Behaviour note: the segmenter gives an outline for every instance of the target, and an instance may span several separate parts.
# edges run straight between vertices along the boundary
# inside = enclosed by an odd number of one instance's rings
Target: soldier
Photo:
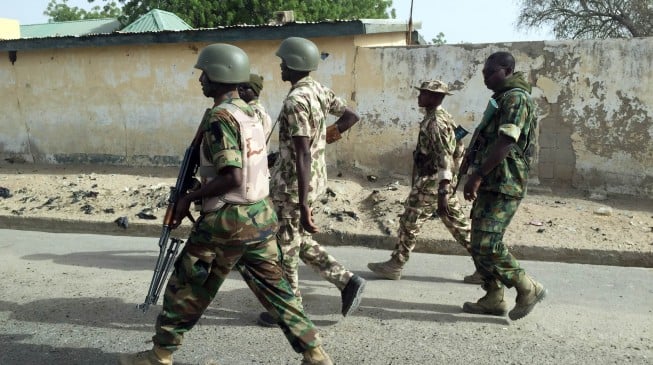
[[[516,61],[509,52],[496,52],[488,57],[482,70],[485,86],[494,92],[486,110],[482,122],[477,127],[470,151],[477,151],[474,159],[470,161],[473,168],[464,187],[464,199],[474,201],[471,212],[472,224],[471,242],[473,258],[484,280],[483,288],[487,293],[475,303],[467,302],[463,305],[464,312],[504,316],[507,310],[503,285],[517,289],[516,305],[509,313],[509,319],[516,320],[527,315],[546,294],[546,289],[539,283],[528,276],[503,243],[503,236],[522,199],[525,195],[529,168],[529,159],[537,125],[536,107],[530,95],[531,87],[521,72],[513,73]]]
[[[446,95],[452,95],[449,91],[448,85],[438,80],[424,82],[419,86],[418,105],[425,108],[426,114],[420,125],[416,148],[413,154],[414,160],[411,191],[405,203],[405,209],[400,219],[400,227],[398,233],[398,241],[389,261],[368,264],[368,268],[375,273],[387,279],[400,280],[402,270],[415,246],[417,237],[424,222],[436,213],[457,242],[470,252],[470,224],[451,186],[456,186],[458,169],[462,160],[464,148],[463,142],[457,139],[455,131],[456,127],[453,118],[441,105]],[[480,274],[476,272],[465,277],[463,282],[480,284]]]
[[[260,93],[263,87],[263,77],[257,74],[251,73],[249,81],[245,83],[240,84],[238,90],[240,98],[247,102],[257,114],[263,123],[266,139],[270,136],[272,127],[271,118],[262,104],[259,99]]]
[[[283,274],[275,234],[278,227],[277,217],[268,197],[269,186],[265,154],[265,139],[262,126],[251,107],[238,97],[237,85],[249,79],[249,60],[244,51],[237,47],[225,44],[212,44],[200,51],[195,67],[203,72],[199,78],[204,95],[214,100],[214,105],[201,124],[200,166],[201,188],[182,197],[177,203],[172,226],[176,228],[188,213],[191,202],[201,199],[201,214],[176,262],[165,291],[162,310],[156,321],[156,333],[153,338],[154,349],[136,354],[121,356],[120,364],[172,364],[172,352],[180,347],[183,337],[198,321],[231,270],[235,266],[264,307],[275,317],[294,350],[304,355],[303,364],[333,364],[321,345],[321,340],[315,326],[305,314],[298,299]]]
[[[283,253],[283,267],[295,294],[300,297],[298,282],[298,270],[299,258],[341,291],[342,306],[341,313],[346,317],[359,306],[366,280],[345,268],[312,238],[312,234],[319,231],[313,220],[311,207],[326,190],[326,179],[325,144],[338,140],[342,134],[359,120],[359,116],[328,88],[313,79],[308,73],[317,69],[320,56],[317,46],[307,38],[291,37],[283,41],[275,54],[281,58],[281,77],[292,84],[278,117],[279,131],[279,157],[272,171],[271,192],[280,222],[278,241]],[[259,324],[267,326],[277,323],[270,315],[264,312],[259,317]],[[338,116],[338,120],[327,128],[326,123],[327,114]]]
[[[251,73],[249,82],[241,84],[238,89],[240,97],[250,105],[257,114],[260,120],[262,121],[266,137],[266,145],[269,150],[269,145],[268,143],[272,133],[273,125],[272,127],[271,119],[269,115],[262,104],[259,99],[260,93],[263,87],[263,76]],[[268,162],[268,168],[271,168],[278,157],[279,153],[275,152],[270,153],[268,149],[268,154],[267,158]]]

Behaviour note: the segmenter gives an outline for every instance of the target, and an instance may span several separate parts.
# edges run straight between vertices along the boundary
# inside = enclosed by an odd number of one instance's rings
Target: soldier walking
[[[275,235],[278,225],[277,217],[268,197],[269,187],[264,129],[251,107],[238,97],[238,84],[249,80],[249,58],[240,48],[225,44],[213,44],[200,51],[195,68],[202,71],[200,81],[204,95],[214,100],[214,105],[202,122],[198,131],[201,135],[199,174],[202,180],[202,187],[182,197],[177,202],[172,227],[176,228],[188,213],[191,202],[201,199],[201,212],[177,261],[164,293],[163,307],[156,321],[156,332],[153,338],[154,347],[150,350],[131,355],[122,355],[119,363],[123,365],[173,364],[172,353],[180,347],[185,333],[192,329],[216,295],[221,285],[234,266],[238,269],[248,285],[263,305],[274,317],[295,351],[303,354],[303,364],[333,364],[327,353],[323,350],[318,332],[303,310],[300,301],[284,276]]]
[[[341,291],[342,315],[347,316],[359,307],[365,284],[364,279],[348,270],[312,238],[312,234],[319,231],[313,220],[312,206],[326,190],[327,176],[325,156],[325,144],[337,141],[339,137],[359,120],[359,116],[340,98],[331,90],[312,78],[309,72],[317,70],[320,56],[317,46],[307,38],[289,37],[282,42],[276,53],[281,59],[281,80],[290,82],[292,86],[284,101],[278,118],[279,130],[279,157],[272,171],[271,194],[279,217],[280,227],[277,239],[283,253],[283,269],[296,296],[301,297],[298,282],[298,268],[300,259]],[[259,324],[266,326],[275,325],[276,321],[265,311],[259,317]],[[327,128],[327,114],[338,116],[338,120]]]
[[[464,150],[464,143],[456,137],[454,119],[441,105],[446,95],[451,95],[447,83],[437,80],[423,82],[419,87],[418,106],[425,108],[426,114],[420,124],[417,144],[413,155],[414,159],[411,191],[404,205],[405,209],[400,218],[397,243],[389,261],[368,264],[368,268],[381,277],[392,280],[399,280],[403,269],[409,259],[410,254],[415,247],[417,237],[424,222],[436,213],[457,242],[470,252],[470,223],[463,212],[462,207],[452,188],[457,185],[457,176]],[[480,276],[477,271],[463,278],[465,283],[481,284]]]
[[[475,158],[470,161],[472,169],[464,188],[464,199],[474,202],[471,210],[472,226],[471,241],[472,255],[484,281],[483,288],[487,293],[475,303],[467,302],[463,304],[463,312],[504,316],[508,310],[504,298],[504,285],[517,290],[516,305],[509,313],[509,319],[516,320],[527,315],[546,294],[546,288],[525,273],[503,242],[503,236],[522,199],[525,195],[529,168],[529,159],[537,125],[536,107],[530,95],[531,87],[521,72],[515,72],[515,59],[509,52],[496,52],[489,56],[482,71],[485,85],[494,92],[482,120],[475,133],[470,151],[475,152]]]

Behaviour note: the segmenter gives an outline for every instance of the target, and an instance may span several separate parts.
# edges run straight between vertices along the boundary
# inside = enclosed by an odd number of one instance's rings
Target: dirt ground
[[[36,217],[108,222],[135,222],[161,225],[170,186],[174,185],[177,175],[177,168],[138,168],[89,165],[85,166],[14,164],[0,164],[0,216]],[[589,249],[598,247],[608,250],[651,253],[653,249],[653,201],[621,196],[588,195],[584,192],[535,187],[523,202],[506,235],[506,244],[521,243],[537,246]],[[331,171],[328,194],[317,206],[315,217],[323,232],[334,230],[347,233],[395,236],[403,203],[409,192],[409,178],[397,179],[374,178],[353,173]],[[450,239],[450,235],[436,217],[425,224],[420,237],[435,240]],[[471,204],[464,202],[464,210],[469,211]]]

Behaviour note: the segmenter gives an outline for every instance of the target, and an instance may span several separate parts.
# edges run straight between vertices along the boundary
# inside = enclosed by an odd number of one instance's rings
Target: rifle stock
[[[145,301],[137,307],[145,312],[149,309],[150,305],[155,305],[164,286],[167,277],[173,264],[183,240],[175,237],[170,238],[176,205],[181,196],[185,194],[196,185],[195,175],[199,166],[199,158],[201,138],[201,124],[192,142],[185,152],[178,175],[175,186],[171,187],[166,211],[158,244],[159,248],[159,254],[155,266],[153,274]],[[203,122],[210,110],[211,109],[207,109],[202,120]],[[189,219],[194,222],[192,215],[188,213]]]

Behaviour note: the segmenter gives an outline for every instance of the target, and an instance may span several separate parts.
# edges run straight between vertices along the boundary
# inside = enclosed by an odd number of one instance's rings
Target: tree
[[[518,26],[525,28],[536,28],[545,25],[552,25],[555,38],[560,39],[623,38],[653,36],[653,0],[522,0],[520,13],[518,19]]]
[[[87,10],[76,7],[71,7],[67,5],[68,0],[61,0],[61,3],[56,0],[51,0],[43,14],[49,17],[49,22],[57,22],[92,19],[113,18],[118,18],[122,12],[115,1],[109,1],[102,7],[98,6],[94,6],[91,10]]]
[[[195,28],[225,26],[241,24],[248,24],[253,25],[266,24],[273,18],[274,12],[284,10],[294,10],[295,20],[306,21],[319,21],[329,19],[392,18],[396,17],[391,0],[117,0],[124,5],[122,10],[125,17],[122,21],[127,24],[133,22],[140,16],[153,9],[159,9],[174,13]],[[91,3],[98,0],[87,0]]]
[[[439,32],[436,37],[432,39],[432,44],[437,45],[442,45],[446,44],[445,34],[443,32]]]

